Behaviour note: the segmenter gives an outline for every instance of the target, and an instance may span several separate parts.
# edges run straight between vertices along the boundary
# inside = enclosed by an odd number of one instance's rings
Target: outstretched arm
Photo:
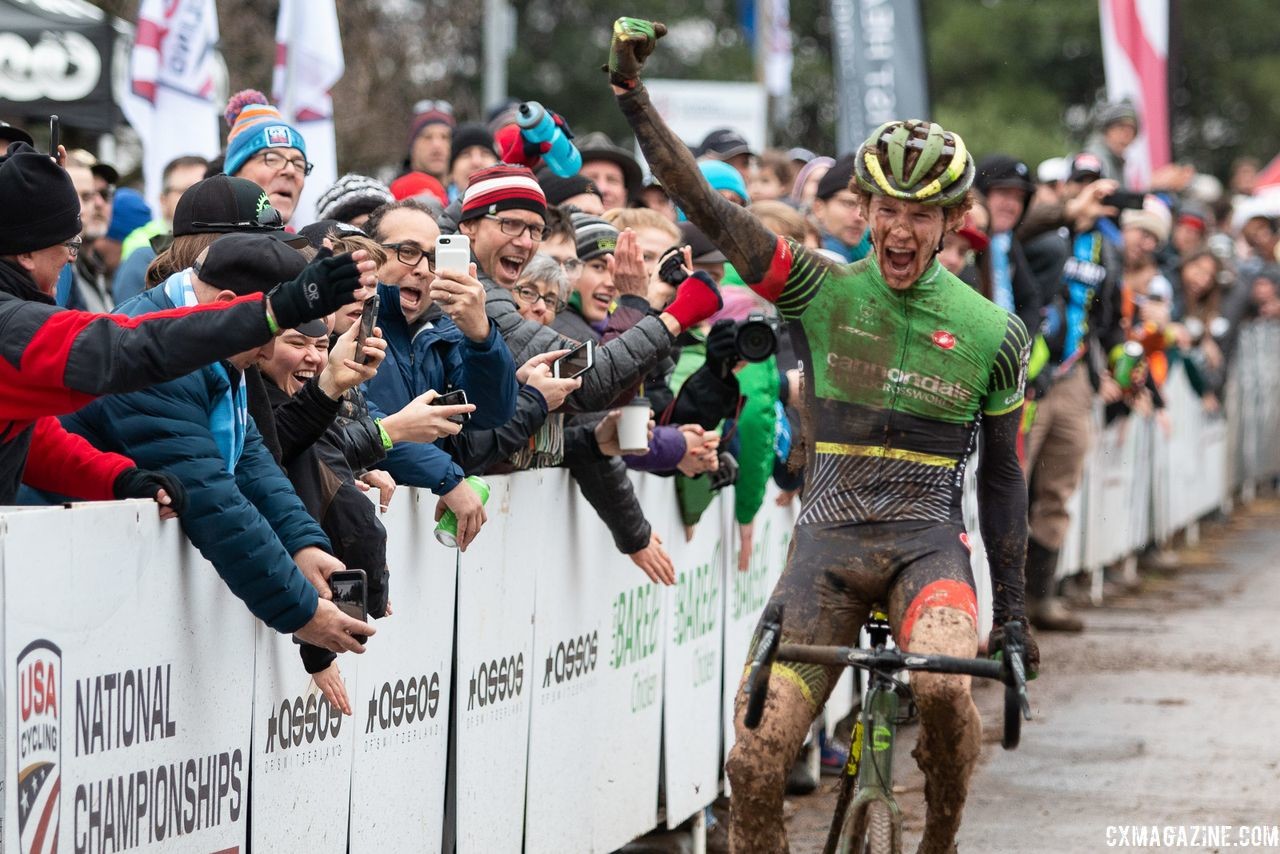
[[[728,258],[747,283],[761,282],[768,271],[778,245],[778,237],[749,212],[713,191],[702,175],[687,147],[671,130],[653,108],[639,75],[644,62],[665,30],[664,25],[630,18],[621,18],[615,21],[609,68],[611,81],[621,109],[631,125],[647,161],[664,188],[686,214]]]

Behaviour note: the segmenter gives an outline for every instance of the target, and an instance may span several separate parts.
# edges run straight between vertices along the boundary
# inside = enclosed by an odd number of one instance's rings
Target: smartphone
[[[595,349],[595,342],[589,339],[552,363],[552,373],[555,378],[568,379],[577,377],[594,367]]]
[[[332,602],[344,613],[363,622],[367,621],[368,616],[367,603],[367,577],[364,569],[346,569],[333,572],[328,579],[333,597]],[[361,645],[369,639],[364,635],[352,635]]]
[[[361,364],[366,364],[367,357],[362,350],[366,339],[372,336],[381,298],[375,293],[364,303],[360,320],[360,329],[356,340],[355,361]]]
[[[1117,190],[1117,191],[1101,199],[1102,204],[1122,209],[1128,209],[1139,210],[1143,208],[1145,194],[1140,192],[1125,190]]]
[[[50,115],[50,155],[56,159],[58,155],[58,148],[60,144],[60,120],[58,115]]]
[[[468,401],[465,390],[461,389],[457,389],[440,395],[433,399],[430,405],[442,406],[465,405]],[[458,424],[465,424],[470,418],[470,413],[462,413],[456,415],[450,416],[449,420]]]
[[[471,259],[471,250],[469,237],[460,233],[450,235],[441,235],[437,238],[435,246],[435,272],[448,271],[464,274],[468,272]]]

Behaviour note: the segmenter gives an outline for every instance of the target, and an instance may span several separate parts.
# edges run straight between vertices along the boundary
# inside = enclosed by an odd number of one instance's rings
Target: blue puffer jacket
[[[442,393],[456,389],[465,389],[469,401],[477,406],[467,429],[494,429],[506,423],[515,413],[518,390],[513,359],[492,321],[487,339],[479,344],[468,339],[447,316],[434,317],[412,333],[400,307],[398,287],[379,284],[380,305],[378,323],[388,344],[386,357],[376,376],[365,385],[370,412],[376,419],[400,410],[416,397],[432,389]],[[382,466],[401,484],[427,488],[439,496],[450,492],[465,475],[441,444],[400,442],[389,451]]]
[[[308,545],[330,550],[330,542],[298,498],[286,476],[266,449],[252,418],[248,418],[242,450],[232,472],[218,442],[227,442],[213,427],[225,413],[226,397],[232,386],[223,365],[211,365],[182,377],[138,392],[102,398],[62,421],[68,430],[83,436],[97,447],[130,455],[142,469],[165,469],[181,479],[188,492],[189,506],[180,519],[185,534],[256,617],[278,632],[292,633],[311,620],[317,606],[317,593],[293,562],[291,555]],[[117,307],[117,313],[136,316],[176,307],[162,284]]]

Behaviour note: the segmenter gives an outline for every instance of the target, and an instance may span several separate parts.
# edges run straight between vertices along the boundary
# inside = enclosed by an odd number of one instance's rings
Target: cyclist
[[[959,227],[969,206],[974,164],[959,136],[927,121],[889,122],[877,129],[859,149],[851,190],[858,195],[870,230],[873,252],[854,264],[836,264],[768,231],[753,215],[709,189],[688,150],[655,112],[638,77],[665,26],[624,17],[615,23],[608,71],[615,94],[658,181],[758,293],[776,304],[806,367],[805,416],[807,479],[788,562],[771,599],[785,604],[783,643],[852,645],[873,603],[886,602],[895,636],[907,651],[973,657],[978,645],[976,601],[960,505],[965,462],[981,440],[979,487],[982,532],[992,573],[995,622],[1025,619],[1022,569],[1026,546],[1026,490],[1015,449],[1030,338],[1022,322],[945,271],[936,259],[944,234]],[[735,745],[725,766],[733,789],[729,843],[735,852],[786,851],[782,812],[785,778],[816,713],[824,704],[837,674],[827,667],[775,663],[763,722],[754,732],[741,725],[746,698],[739,691]],[[912,678],[922,726],[915,756],[925,774],[928,809],[921,852],[952,851],[970,775],[981,744],[981,721],[969,694],[969,677],[921,673]],[[1034,669],[1039,654],[1028,640],[1029,668]],[[997,627],[990,642],[998,649],[1002,633]]]

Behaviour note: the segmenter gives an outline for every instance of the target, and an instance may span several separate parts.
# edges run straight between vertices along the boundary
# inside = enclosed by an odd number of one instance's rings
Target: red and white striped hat
[[[460,221],[465,221],[511,209],[528,210],[546,216],[546,200],[544,192],[529,169],[523,166],[500,163],[473,173],[464,195]]]

